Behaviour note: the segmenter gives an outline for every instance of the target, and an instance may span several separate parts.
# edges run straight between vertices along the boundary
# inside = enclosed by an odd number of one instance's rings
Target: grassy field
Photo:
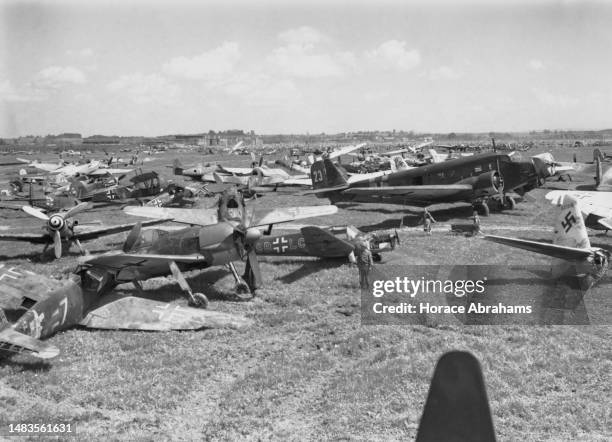
[[[261,258],[265,285],[252,302],[238,302],[225,294],[234,283],[225,268],[187,274],[191,286],[211,295],[211,309],[242,314],[254,320],[254,326],[244,331],[222,330],[156,333],[72,329],[50,339],[62,351],[59,357],[45,363],[21,356],[0,363],[0,426],[13,422],[70,422],[76,425],[79,439],[132,440],[136,439],[209,440],[401,440],[415,436],[436,360],[446,351],[457,349],[471,351],[482,363],[498,440],[611,440],[609,396],[612,367],[612,329],[608,326],[368,326],[361,326],[357,270],[340,261]],[[449,234],[448,223],[464,221],[471,213],[469,206],[443,206],[432,212],[438,223],[431,238],[415,226],[420,212],[401,207],[382,205],[344,205],[336,215],[312,220],[313,225],[354,224],[366,231],[397,228],[402,220],[406,228],[399,231],[402,246],[385,256],[379,267],[397,265],[477,263],[496,264],[546,264],[548,260],[472,238]],[[543,197],[547,190],[538,189],[512,213],[494,213],[483,221],[483,231],[535,239],[550,239],[550,209]],[[69,271],[76,264],[76,251],[56,262],[40,257],[40,246],[0,242],[0,262],[24,267],[48,275]],[[254,202],[263,206],[324,204],[324,200],[278,192]],[[19,231],[38,228],[38,221],[21,213],[4,210],[0,212],[2,227]],[[182,302],[179,289],[170,279],[158,278],[143,284],[152,294]],[[112,208],[84,213],[82,221],[122,222],[133,219]],[[119,247],[126,235],[120,234],[83,244],[93,253]],[[612,248],[612,236],[592,235],[592,244]],[[148,169],[170,164],[173,158],[166,155],[144,165]],[[572,159],[573,148],[552,152],[560,160]],[[578,161],[592,159],[590,151],[579,152]],[[577,178],[590,185],[593,176],[586,174]],[[195,156],[180,155],[186,165]],[[610,277],[601,282],[610,288]]]

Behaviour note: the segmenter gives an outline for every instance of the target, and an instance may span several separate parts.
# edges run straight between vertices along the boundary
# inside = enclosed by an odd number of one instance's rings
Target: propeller
[[[54,242],[54,252],[55,256],[57,259],[61,258],[62,254],[62,248],[61,235],[59,230],[55,230],[53,240],[54,238],[53,244]]]
[[[40,210],[31,206],[22,206],[22,210],[28,214],[42,220],[47,221],[50,219],[47,215]]]
[[[125,254],[132,250],[138,239],[139,239],[142,227],[142,222],[137,222],[132,229],[128,235],[122,249]]]

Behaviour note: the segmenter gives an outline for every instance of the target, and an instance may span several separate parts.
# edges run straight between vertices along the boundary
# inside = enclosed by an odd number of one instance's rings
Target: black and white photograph
[[[255,0],[91,0],[6,0],[0,4],[0,357],[0,440],[328,441],[611,441],[612,313],[612,2],[601,0]]]

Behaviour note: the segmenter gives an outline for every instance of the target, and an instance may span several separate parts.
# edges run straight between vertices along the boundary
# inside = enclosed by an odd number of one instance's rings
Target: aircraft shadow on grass
[[[3,353],[0,353],[0,368],[7,366],[14,368],[15,367],[21,367],[20,372],[47,372],[52,368],[52,364],[48,362],[40,360],[32,361],[27,361],[21,362],[17,360],[9,358],[5,358],[1,357]]]
[[[346,258],[340,258],[336,259],[330,259],[310,261],[306,261],[297,269],[283,276],[274,278],[286,284],[290,284],[300,280],[318,272],[324,269],[333,269],[338,268],[346,264]],[[269,262],[267,264],[276,265],[286,265],[287,261]]]

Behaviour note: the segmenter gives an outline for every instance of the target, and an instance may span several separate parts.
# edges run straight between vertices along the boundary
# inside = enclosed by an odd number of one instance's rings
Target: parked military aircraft
[[[488,201],[497,200],[500,208],[514,208],[516,202],[508,193],[512,191],[523,193],[535,187],[541,174],[532,161],[514,161],[507,155],[494,152],[488,152],[468,157],[451,160],[374,177],[354,175],[349,179],[344,171],[327,159],[314,163],[311,168],[311,178],[313,190],[306,193],[313,193],[322,198],[329,198],[332,203],[340,201],[375,202],[385,202],[426,206],[437,203],[466,201],[471,203],[485,215],[489,213]]]
[[[269,226],[294,220],[331,214],[338,210],[335,206],[316,206],[264,209],[245,207],[243,197],[235,190],[227,190],[222,194],[217,209],[177,209],[129,206],[123,210],[130,215],[167,219],[196,226],[172,232],[157,229],[142,231],[138,225],[131,231],[122,252],[110,252],[102,255],[85,257],[81,262],[85,265],[92,265],[106,270],[110,285],[132,282],[138,287],[139,281],[172,273],[192,305],[205,306],[209,303],[205,295],[193,292],[180,271],[227,265],[236,279],[236,293],[248,293],[261,285],[261,274],[254,244],[261,238],[260,226]],[[243,278],[239,276],[232,261],[246,259],[246,266]]]
[[[81,268],[67,279],[55,280],[15,267],[10,267],[0,264],[0,313],[11,319],[14,324],[0,323],[0,351],[12,353],[26,353],[43,359],[55,357],[60,350],[48,343],[40,341],[59,331],[78,325],[99,329],[121,329],[154,331],[177,330],[191,330],[222,327],[241,328],[248,326],[251,321],[242,317],[219,312],[208,311],[132,296],[109,295],[104,271],[93,267]]]
[[[484,239],[494,242],[529,251],[550,256],[560,260],[554,268],[554,276],[566,275],[578,277],[580,286],[583,290],[587,290],[604,276],[608,269],[611,255],[610,251],[595,247],[591,247],[585,224],[581,215],[579,204],[576,198],[570,194],[564,194],[556,202],[562,208],[555,222],[553,244],[535,241],[491,235],[485,235]]]
[[[295,233],[272,236],[265,236],[256,241],[255,248],[257,255],[286,256],[311,256],[325,258],[345,258],[350,257],[354,250],[357,241],[362,239],[368,242],[375,261],[380,261],[382,252],[393,250],[400,241],[397,232],[393,234],[385,233],[375,233],[365,234],[353,226],[346,226],[323,228],[312,226],[301,227],[300,233]]]
[[[44,246],[43,254],[52,243],[54,250],[55,257],[59,259],[62,255],[63,248],[62,243],[68,243],[68,248],[74,242],[82,253],[86,254],[80,242],[81,240],[85,241],[103,236],[130,230],[136,223],[132,223],[119,225],[94,228],[88,228],[81,231],[76,230],[79,221],[71,221],[70,219],[79,213],[91,207],[89,203],[83,202],[73,207],[66,211],[58,212],[48,215],[33,207],[29,206],[23,206],[22,210],[28,214],[45,221],[41,232],[37,233],[0,233],[0,241],[22,241],[46,245]]]

